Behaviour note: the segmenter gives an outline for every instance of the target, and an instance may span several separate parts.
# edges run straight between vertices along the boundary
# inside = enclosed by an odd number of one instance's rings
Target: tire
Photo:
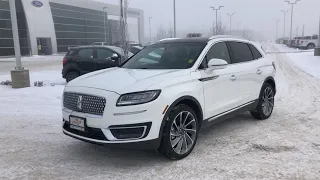
[[[74,79],[80,76],[80,74],[76,71],[71,71],[67,73],[66,76],[66,81],[69,82]]]
[[[315,44],[312,43],[307,45],[307,49],[314,49],[315,48]]]
[[[165,117],[166,123],[164,128],[162,140],[159,148],[158,149],[159,152],[164,155],[170,159],[175,160],[179,160],[184,158],[188,156],[192,151],[195,146],[198,137],[199,129],[199,125],[197,116],[193,109],[188,106],[183,104],[179,104],[170,111]],[[180,123],[180,117],[182,117],[182,123]]]
[[[269,83],[265,83],[262,87],[258,101],[259,101],[257,106],[255,110],[249,112],[251,113],[251,114],[255,119],[262,120],[268,119],[271,115],[273,111],[274,105],[274,89]],[[265,98],[266,97],[268,98]]]

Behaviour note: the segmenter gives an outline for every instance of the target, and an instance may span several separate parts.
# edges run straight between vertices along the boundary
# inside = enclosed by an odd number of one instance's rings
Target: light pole
[[[278,39],[278,24],[280,20],[277,19],[273,20],[276,22],[276,39]]]
[[[287,2],[290,6],[291,4],[291,21],[290,36],[290,41],[292,38],[292,33],[293,19],[293,8],[295,4],[297,4],[298,1],[302,1],[300,0],[295,0],[295,2],[292,2],[288,0],[284,2]]]
[[[232,17],[235,13],[234,11],[232,14],[228,13],[226,14],[229,16],[230,20],[230,36],[232,33]]]
[[[19,88],[30,87],[30,82],[29,71],[23,68],[21,58],[20,46],[19,39],[18,26],[17,22],[16,7],[15,0],[10,0],[9,3],[10,8],[10,12],[12,28],[12,32],[14,45],[14,49],[16,61],[16,66],[14,70],[11,70],[11,76],[12,84],[12,88]]]
[[[174,38],[176,38],[176,0],[173,0],[174,14]]]
[[[104,36],[105,38],[104,43],[108,42],[107,41],[106,30],[106,14],[105,9],[107,9],[107,7],[103,7],[104,19]]]
[[[316,56],[320,56],[320,16],[319,19],[319,29],[318,40],[318,44],[314,51],[314,55]]]
[[[219,8],[209,7],[213,9],[213,11],[216,11],[216,30],[215,35],[219,34],[218,33],[218,10],[219,10],[223,7],[225,6],[219,6]]]
[[[149,39],[150,37],[149,44],[151,44],[152,39],[151,35],[152,37],[151,28],[151,21],[152,17],[149,17],[149,31],[150,35]]]
[[[279,10],[283,13],[284,17],[284,23],[283,34],[283,38],[285,38],[286,30],[286,13],[290,12],[289,11],[289,9],[287,10]]]

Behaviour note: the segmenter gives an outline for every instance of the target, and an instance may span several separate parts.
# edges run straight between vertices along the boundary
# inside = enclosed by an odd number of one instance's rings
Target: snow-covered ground
[[[320,57],[318,57],[314,56],[314,52],[308,52],[306,53],[296,53],[288,54],[289,58],[300,68],[304,71],[311,75],[315,77],[320,78]]]
[[[55,54],[53,55],[42,56],[38,55],[30,56],[26,56],[21,58],[22,62],[31,61],[50,61],[58,59],[63,59],[64,55],[60,54]],[[0,62],[15,62],[15,58],[13,57],[10,57],[6,58],[0,58]]]
[[[63,55],[53,55],[51,56],[38,56],[26,57],[22,57],[22,63],[23,67],[30,70],[30,72],[47,71],[56,71],[60,69],[61,72],[62,66]],[[15,59],[13,58],[0,58],[0,75],[4,75],[9,73],[11,71],[10,70],[14,69],[16,65],[15,63]]]
[[[273,43],[275,44],[263,44],[263,46],[264,50],[268,53],[295,53],[308,52],[312,52],[315,50],[305,50],[297,48],[291,48],[285,45],[281,44],[277,44]]]
[[[201,133],[193,153],[188,157],[179,161],[171,161],[152,151],[116,150],[90,144],[70,138],[61,133],[61,96],[64,86],[61,77],[60,69],[31,73],[31,81],[46,81],[58,83],[54,86],[36,87],[14,90],[5,86],[0,86],[0,144],[0,179],[28,179],[32,180],[41,179],[133,179],[202,179],[286,179],[291,180],[296,179],[319,180],[320,174],[320,80],[311,76],[308,68],[303,68],[297,61],[303,59],[313,66],[320,66],[311,63],[316,62],[305,53],[301,53],[301,57],[284,54],[269,54],[277,63],[277,87],[276,106],[272,117],[265,121],[256,121],[247,112],[212,127],[206,129]],[[277,52],[281,49],[272,45],[267,46],[272,51]],[[0,81],[8,79],[8,75],[0,76]]]
[[[27,116],[44,114],[45,115],[52,112],[57,113],[51,110],[56,109],[58,112],[61,108],[61,97],[64,86],[66,84],[65,80],[61,76],[61,71],[41,71],[39,72],[31,72],[30,76],[31,86],[33,87],[21,89],[13,89],[8,86],[0,86],[0,110],[2,115],[7,114],[8,116],[17,114],[21,115],[23,114]],[[12,79],[11,78],[10,75],[2,75],[0,78],[0,82]],[[44,87],[35,87],[33,83],[37,81],[43,82]]]

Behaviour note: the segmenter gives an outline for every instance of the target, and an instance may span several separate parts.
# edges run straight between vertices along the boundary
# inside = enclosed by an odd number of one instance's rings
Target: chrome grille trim
[[[64,107],[73,111],[81,112],[89,114],[98,115],[102,116],[106,105],[106,99],[102,97],[92,95],[77,93],[69,92],[65,92],[63,98],[63,105]],[[81,102],[78,101],[80,100]]]

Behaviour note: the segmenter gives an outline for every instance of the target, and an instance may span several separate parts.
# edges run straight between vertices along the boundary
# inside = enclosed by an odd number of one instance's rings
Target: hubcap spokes
[[[268,116],[269,115],[270,115],[273,109],[274,105],[274,95],[272,89],[269,87],[264,90],[263,96],[262,99],[263,97],[262,109],[264,114]]]
[[[178,114],[173,121],[172,126],[171,124],[170,139],[171,145],[174,150],[177,154],[184,154],[188,152],[190,150],[194,143],[196,137],[197,129],[196,125],[197,127],[196,121],[194,117],[191,113],[187,111],[183,111]]]

